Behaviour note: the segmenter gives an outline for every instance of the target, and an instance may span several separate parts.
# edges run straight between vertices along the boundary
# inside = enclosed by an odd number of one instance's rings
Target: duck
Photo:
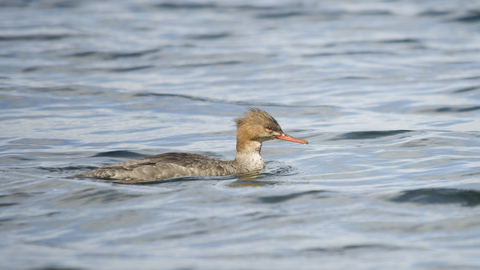
[[[196,177],[217,176],[238,175],[258,172],[265,169],[265,163],[261,155],[262,142],[278,139],[308,145],[308,141],[292,137],[284,132],[276,120],[269,113],[257,108],[249,108],[243,116],[232,120],[236,123],[237,130],[236,139],[236,154],[234,160],[221,160],[194,153],[186,153],[172,152],[130,160],[124,162],[108,165],[73,176],[73,177],[92,178],[96,178],[108,180],[141,182],[162,180],[181,177]]]

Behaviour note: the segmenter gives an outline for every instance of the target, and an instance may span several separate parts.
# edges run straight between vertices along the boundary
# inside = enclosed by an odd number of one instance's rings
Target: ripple
[[[189,35],[186,37],[189,39],[204,40],[208,40],[225,38],[231,36],[231,34],[229,33],[224,32],[222,33],[213,33],[207,34]]]
[[[108,71],[113,72],[119,73],[135,71],[147,69],[153,68],[155,66],[151,65],[144,65],[142,66],[137,66],[131,67],[119,68],[107,69]]]
[[[308,106],[304,105],[291,105],[275,103],[268,102],[252,101],[246,102],[248,101],[232,101],[203,97],[199,97],[191,95],[178,94],[166,93],[160,93],[144,92],[142,93],[137,93],[132,96],[139,97],[170,97],[179,98],[197,101],[208,102],[220,104],[229,104],[250,107],[278,107],[283,108],[281,107],[288,108],[322,108],[329,107],[331,106],[319,105],[312,105]]]
[[[315,190],[313,191],[301,192],[297,193],[293,193],[285,195],[271,196],[259,197],[258,200],[262,203],[272,204],[281,203],[294,199],[305,196],[312,196],[316,199],[323,197],[324,196],[318,196],[327,192],[329,191],[319,190]]]
[[[451,14],[451,11],[443,10],[426,10],[428,11],[424,11],[419,14],[421,16],[430,16],[432,17],[443,16]]]
[[[73,35],[65,34],[32,34],[28,35],[0,35],[0,42],[5,41],[51,41],[64,39],[73,37],[71,36]]]
[[[480,191],[472,190],[449,189],[443,188],[427,188],[423,189],[418,189],[405,191],[389,200],[400,203],[411,203],[424,205],[431,204],[459,204],[462,206],[474,207],[480,204]]]
[[[155,5],[155,6],[159,8],[166,9],[207,9],[216,8],[217,6],[216,4],[210,3],[199,3],[187,2],[183,3],[169,2],[165,2]]]
[[[162,50],[158,48],[157,49],[153,49],[134,52],[104,52],[92,51],[80,52],[67,55],[66,54],[67,57],[84,58],[88,58],[108,60],[114,60],[124,58],[136,58],[151,54],[157,53],[158,52]]]
[[[468,87],[462,88],[452,91],[452,93],[462,93],[471,92],[475,91],[480,90],[480,86],[471,86],[473,87]]]
[[[332,52],[320,53],[306,54],[301,56],[307,58],[314,57],[324,57],[329,56],[348,55],[395,55],[398,53],[383,51],[344,51],[340,52]]]
[[[453,21],[467,23],[475,23],[480,21],[480,10],[470,10],[467,15],[460,16],[452,20]]]
[[[458,106],[433,106],[425,108],[411,110],[410,113],[421,114],[439,114],[458,113],[462,113],[476,111],[480,110],[480,106],[456,105]]]
[[[138,158],[143,157],[145,156],[131,151],[121,150],[119,151],[112,151],[102,152],[94,155],[91,157],[107,157],[126,158]]]
[[[387,43],[385,44],[392,43],[421,43],[421,41],[420,39],[408,38],[405,38],[401,39],[388,39],[380,41],[378,42],[381,43]]]
[[[89,206],[102,205],[123,202],[142,197],[145,194],[136,194],[126,193],[121,191],[109,189],[102,190],[95,188],[82,188],[57,198],[55,201],[58,203],[58,206],[66,207],[85,206]]]
[[[11,1],[0,1],[0,7],[22,7],[22,8],[26,7],[30,5],[32,1],[30,0],[13,0]]]
[[[341,253],[355,251],[365,250],[369,250],[369,252],[375,252],[375,250],[390,251],[403,249],[403,248],[395,246],[379,244],[365,244],[361,245],[348,245],[340,247],[325,247],[309,248],[302,251],[309,252],[331,253]]]
[[[305,16],[310,15],[306,12],[298,11],[286,11],[288,12],[269,13],[262,13],[257,15],[256,18],[265,19],[281,19],[285,18],[301,16]]]
[[[192,68],[201,67],[216,66],[235,65],[243,63],[240,61],[225,61],[221,62],[208,63],[194,64],[188,64],[176,66],[179,68]]]
[[[16,193],[12,193],[8,194],[0,195],[0,201],[4,202],[6,199],[7,201],[14,200],[20,200],[32,197],[39,194],[43,194],[39,192],[34,193],[18,192]]]
[[[390,130],[388,131],[371,131],[351,132],[338,135],[333,138],[329,139],[328,141],[350,140],[374,139],[375,139],[393,136],[400,134],[409,133],[414,132],[410,130]]]
[[[95,166],[73,166],[55,167],[44,167],[40,166],[42,167],[37,167],[37,169],[46,171],[51,172],[58,172],[56,173],[63,172],[67,172],[84,171],[91,170],[99,168]]]
[[[272,10],[278,8],[275,6],[262,5],[263,3],[259,3],[260,5],[257,5],[249,3],[240,3],[239,5],[235,5],[235,3],[227,4],[212,3],[184,2],[164,2],[153,6],[161,9],[172,10],[202,10],[206,9],[227,10],[250,11],[257,11]]]

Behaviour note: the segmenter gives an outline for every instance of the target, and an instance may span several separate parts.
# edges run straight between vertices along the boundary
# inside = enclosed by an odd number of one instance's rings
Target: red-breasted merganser
[[[74,176],[75,177],[84,177],[99,178],[111,180],[142,181],[152,181],[177,177],[198,176],[220,176],[241,174],[259,171],[265,168],[265,164],[260,154],[262,142],[269,140],[278,139],[305,144],[309,144],[305,140],[294,138],[284,133],[276,120],[265,111],[255,108],[250,108],[248,112],[241,118],[234,119],[237,127],[237,134],[236,155],[234,161],[227,161],[215,159],[198,154],[188,153],[167,153],[131,160],[125,162],[109,165]]]

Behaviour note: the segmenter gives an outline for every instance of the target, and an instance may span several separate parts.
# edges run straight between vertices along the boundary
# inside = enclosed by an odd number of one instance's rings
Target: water
[[[480,32],[480,1],[204,1],[7,1],[0,1],[0,236],[0,265],[2,269],[421,269],[476,269],[480,268]],[[309,140],[309,146],[279,141],[265,142],[262,153],[268,168],[256,177],[187,178],[144,185],[123,185],[100,180],[73,179],[69,176],[115,162],[172,151],[193,152],[230,160],[234,155],[235,128],[231,119],[240,116],[248,106],[263,108],[274,116],[289,135]]]

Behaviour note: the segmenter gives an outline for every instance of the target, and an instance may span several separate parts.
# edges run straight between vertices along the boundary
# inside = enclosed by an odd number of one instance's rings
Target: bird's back
[[[81,174],[74,177],[89,177],[116,180],[152,181],[177,177],[196,176],[218,176],[234,174],[240,172],[235,167],[232,161],[227,161],[215,159],[198,154],[188,153],[166,153],[158,155],[126,161],[125,162],[109,165]]]

